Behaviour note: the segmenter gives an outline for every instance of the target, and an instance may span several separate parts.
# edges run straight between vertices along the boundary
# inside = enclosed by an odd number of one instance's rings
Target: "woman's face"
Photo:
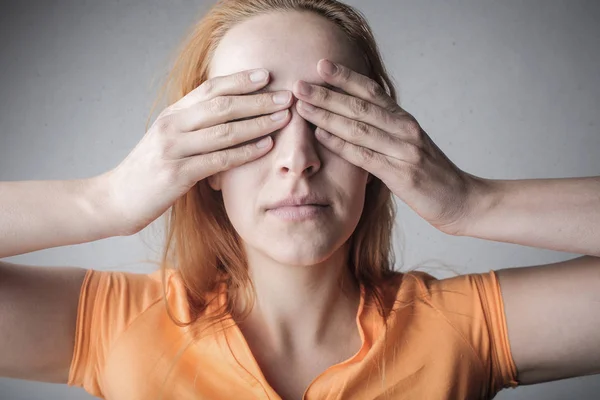
[[[289,265],[311,265],[324,261],[350,237],[360,218],[363,208],[368,173],[326,149],[314,137],[314,126],[299,115],[295,104],[290,108],[291,120],[285,127],[273,133],[273,146],[267,154],[256,160],[209,177],[209,183],[214,190],[221,190],[227,213],[234,227],[245,243],[246,251],[259,252],[277,262]],[[256,68],[267,68],[271,76],[267,91],[292,90],[295,80],[302,80],[316,84],[325,84],[316,69],[319,58],[326,58],[346,65],[362,74],[366,73],[364,65],[339,28],[320,16],[307,12],[286,12],[257,16],[234,27],[226,34],[217,48],[210,65],[209,78]],[[293,194],[305,194],[313,191],[325,197],[329,205],[314,218],[292,221],[283,219],[264,208]]]

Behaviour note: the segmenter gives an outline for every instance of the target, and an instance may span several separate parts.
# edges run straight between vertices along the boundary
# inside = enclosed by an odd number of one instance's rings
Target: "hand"
[[[483,181],[476,177],[463,171],[450,161],[422,129],[414,117],[400,107],[375,81],[340,64],[334,64],[339,68],[332,75],[326,73],[329,60],[319,60],[317,70],[325,82],[343,90],[346,94],[339,93],[319,85],[312,85],[302,81],[295,82],[294,94],[299,100],[296,105],[298,112],[303,118],[317,126],[316,137],[323,146],[353,164],[364,169],[377,177],[397,196],[428,222],[439,230],[451,234],[457,234],[468,217]]]
[[[266,154],[272,146],[272,138],[266,137],[265,142],[253,140],[282,128],[290,121],[291,91],[284,91],[235,96],[259,90],[269,82],[268,72],[262,81],[252,82],[250,78],[252,70],[231,75],[209,79],[162,112],[142,139],[128,156],[114,169],[105,174],[109,192],[109,203],[121,236],[136,233],[148,225],[168,209],[178,198],[186,193],[199,181],[213,174],[233,168],[254,160]],[[276,95],[284,95],[281,103],[277,104],[274,100]],[[265,146],[259,148],[257,142]],[[243,119],[235,122],[228,121]]]

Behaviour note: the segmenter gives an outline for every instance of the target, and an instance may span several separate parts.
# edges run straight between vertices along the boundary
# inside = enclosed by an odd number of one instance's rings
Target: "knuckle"
[[[265,108],[272,104],[272,94],[270,93],[264,93],[257,96],[253,96],[254,98],[254,105],[261,109]]]
[[[243,88],[248,86],[249,82],[249,76],[246,72],[242,72],[234,75],[232,77],[235,86]]]
[[[255,154],[255,150],[256,146],[254,144],[250,144],[246,146],[243,146],[242,150],[242,154],[243,160],[248,160],[252,158]]]
[[[329,101],[331,96],[330,95],[330,91],[326,89],[321,87],[317,87],[316,89],[315,98],[325,103]]]
[[[216,97],[210,101],[210,111],[214,113],[221,114],[228,112],[230,110],[232,102],[231,97],[225,96],[218,96],[220,97]]]
[[[406,133],[407,134],[412,138],[417,138],[419,137],[421,133],[421,129],[418,123],[415,121],[411,119],[406,122],[405,123],[404,129]]]
[[[349,80],[350,79],[351,71],[347,68],[340,68],[340,70],[338,74],[338,78],[341,82],[345,82]]]
[[[396,133],[397,133],[412,139],[419,137],[421,129],[418,123],[411,119],[404,116],[399,116],[394,119],[393,124],[395,128]]]
[[[165,135],[173,133],[176,131],[176,126],[175,121],[174,114],[165,114],[157,119],[156,123],[156,127],[157,131],[161,134],[165,134]]]
[[[369,132],[369,128],[368,124],[365,123],[360,121],[353,121],[351,126],[350,133],[351,137],[355,139],[360,139],[367,135]]]
[[[369,80],[367,84],[367,89],[369,94],[371,98],[376,99],[381,97],[386,94],[384,90],[380,84],[373,80]]]
[[[357,156],[363,165],[368,165],[374,162],[375,157],[374,153],[370,150],[362,146],[357,146],[356,149]]]
[[[230,161],[229,151],[221,151],[217,152],[211,153],[211,162],[219,168],[219,170],[225,170],[228,168]]]
[[[200,90],[201,94],[208,97],[209,96],[213,93],[216,85],[214,78],[213,79],[209,79],[203,82],[200,86]]]
[[[369,109],[369,103],[361,99],[355,97],[351,97],[349,101],[349,107],[353,117],[360,117],[367,113]]]
[[[224,123],[214,127],[215,133],[219,141],[224,142],[227,146],[231,146],[233,143],[233,128],[231,123]]]
[[[275,124],[279,121],[273,121],[270,117],[269,115],[258,118],[254,118],[250,123],[253,123],[257,129],[261,131],[270,127],[274,124]]]

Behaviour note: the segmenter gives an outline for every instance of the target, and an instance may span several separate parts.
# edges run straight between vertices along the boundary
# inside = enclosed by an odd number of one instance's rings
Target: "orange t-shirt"
[[[494,270],[487,273],[462,275],[440,280],[420,270],[397,274],[385,288],[386,301],[396,301],[402,306],[388,317],[388,346],[383,348],[383,321],[374,304],[365,299],[365,291],[361,284],[361,298],[356,319],[362,342],[360,350],[350,358],[326,369],[308,385],[303,400],[329,399],[475,399],[492,398],[501,388],[518,386],[516,369],[510,350],[500,288]],[[184,351],[176,363],[178,352],[191,338],[190,331],[174,324],[169,317],[163,300],[160,271],[144,274],[89,269],[82,286],[79,303],[74,351],[67,385],[83,387],[89,394],[112,400],[157,400],[162,386],[163,399],[280,399],[263,375],[238,326],[234,325],[219,333],[204,335]],[[182,321],[190,321],[187,298],[180,274],[170,269],[167,274],[167,300],[174,315]],[[224,304],[226,294],[223,283],[215,293],[215,299]],[[205,312],[209,312],[217,306],[213,302]],[[234,322],[229,314],[225,326]],[[381,369],[381,358],[385,358],[385,370]]]

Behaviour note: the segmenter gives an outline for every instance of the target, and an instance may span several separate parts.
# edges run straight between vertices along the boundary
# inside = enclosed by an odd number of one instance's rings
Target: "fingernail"
[[[308,112],[312,112],[315,111],[316,108],[312,105],[304,101],[298,100],[298,102],[301,108]]]
[[[274,121],[278,121],[283,119],[286,117],[287,117],[288,112],[287,108],[286,110],[282,110],[274,113],[270,115],[270,119],[271,119]]]
[[[263,148],[268,146],[271,139],[271,137],[269,136],[267,136],[256,143],[256,146],[259,148]]]
[[[310,95],[312,91],[312,87],[307,83],[303,81],[299,81],[298,89],[301,94],[306,96]]]
[[[279,93],[272,96],[274,104],[286,104],[289,100],[291,96],[291,93],[289,92],[285,93]]]
[[[331,136],[331,134],[325,131],[320,128],[318,128],[315,130],[315,134],[320,138],[325,139],[329,139]]]
[[[264,70],[259,70],[252,72],[250,75],[250,80],[255,83],[260,82],[266,79],[267,75],[267,72]]]
[[[329,75],[333,75],[338,71],[338,67],[333,63],[327,60],[324,60],[322,65],[323,69],[324,72]]]

